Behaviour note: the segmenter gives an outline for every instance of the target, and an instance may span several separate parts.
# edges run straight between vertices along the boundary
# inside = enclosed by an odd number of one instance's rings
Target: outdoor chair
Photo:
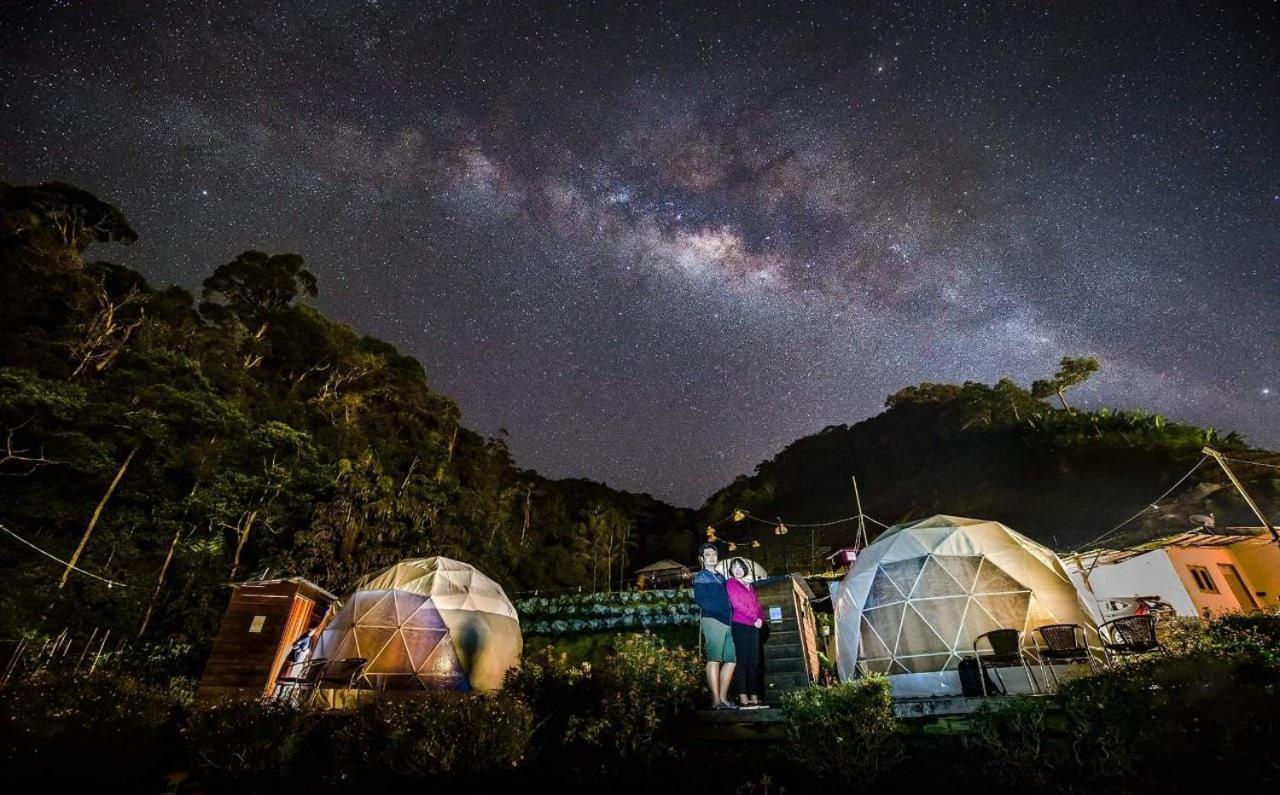
[[[1043,674],[1047,667],[1046,681],[1051,678],[1056,686],[1059,682],[1057,674],[1053,667],[1056,664],[1087,663],[1092,671],[1096,671],[1096,661],[1092,652],[1088,646],[1086,633],[1082,625],[1066,623],[1046,625],[1036,628],[1032,635],[1038,661]]]
[[[1021,643],[1021,633],[1015,629],[999,629],[987,632],[974,639],[973,652],[978,664],[984,698],[989,695],[986,684],[985,671],[989,669],[993,671],[1002,691],[1008,692],[998,672],[999,668],[1022,667],[1033,692],[1040,693],[1040,688],[1026,660]],[[992,651],[985,653],[981,652],[978,647],[985,640]]]
[[[277,677],[273,697],[279,699],[288,695],[289,699],[296,701],[298,696],[309,694],[316,686],[325,666],[329,661],[325,658],[314,658],[298,665],[296,675]]]
[[[362,676],[364,668],[368,661],[366,658],[346,658],[327,661],[320,669],[310,695],[310,700],[314,701],[320,690],[326,687],[332,688],[354,689],[356,680]]]
[[[1164,648],[1158,639],[1156,632],[1156,618],[1148,614],[1121,617],[1104,623],[1099,628],[1099,634],[1109,661],[1116,658],[1154,652],[1163,652]]]

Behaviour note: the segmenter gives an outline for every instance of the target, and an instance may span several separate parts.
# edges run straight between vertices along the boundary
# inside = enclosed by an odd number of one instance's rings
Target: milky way
[[[1104,370],[1078,394],[1081,404],[1138,407],[1244,434],[1257,445],[1280,445],[1280,262],[1280,87],[1276,4],[1165,4],[1124,12],[1110,4],[1028,3],[1014,5],[744,4],[693,14],[689,4],[473,4],[304,2],[286,6],[203,3],[0,4],[0,180],[75,182],[122,206],[142,237],[135,247],[103,252],[161,282],[192,286],[244,248],[301,252],[319,278],[323,310],[420,358],[434,387],[458,399],[468,424],[488,434],[505,427],[518,462],[549,474],[587,477],[692,505],[799,436],[875,414],[888,393],[916,382],[1044,378],[1063,355],[1097,354]]]

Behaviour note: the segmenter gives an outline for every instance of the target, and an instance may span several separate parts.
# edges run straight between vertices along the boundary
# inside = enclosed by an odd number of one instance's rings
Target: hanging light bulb
[[[709,525],[706,529],[706,536],[709,540],[714,539],[715,535],[715,528]]]
[[[747,515],[746,512],[741,509],[735,509],[732,516],[734,522],[739,522],[746,518]]]
[[[779,523],[775,530],[775,534],[780,536],[785,535],[789,532],[787,527],[785,525],[779,518]]]
[[[730,542],[728,546],[728,550],[731,552],[736,551],[737,547],[736,543]]]
[[[751,546],[754,548],[758,548],[762,545],[761,544],[759,540],[752,540]]]

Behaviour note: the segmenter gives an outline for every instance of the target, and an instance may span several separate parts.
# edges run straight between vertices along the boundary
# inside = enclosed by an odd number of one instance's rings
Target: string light
[[[735,509],[733,513],[732,518],[734,522],[740,522],[746,518],[747,518],[747,514],[744,510],[740,509]]]

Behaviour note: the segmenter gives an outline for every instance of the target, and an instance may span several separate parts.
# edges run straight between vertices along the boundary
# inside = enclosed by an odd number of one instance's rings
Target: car
[[[1158,596],[1134,596],[1132,597],[1111,597],[1100,600],[1099,604],[1104,622],[1119,618],[1137,615],[1154,615],[1158,620],[1173,617],[1175,613],[1173,607]]]

